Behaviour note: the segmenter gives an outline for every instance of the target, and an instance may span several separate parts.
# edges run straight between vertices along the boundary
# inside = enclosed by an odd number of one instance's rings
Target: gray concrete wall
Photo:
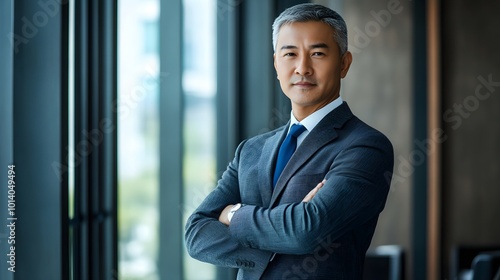
[[[488,0],[469,1],[463,0],[444,0],[442,8],[442,41],[443,123],[448,140],[443,143],[443,174],[442,197],[443,215],[442,219],[443,231],[443,273],[448,274],[449,253],[452,246],[462,244],[481,245],[500,244],[500,126],[498,122],[500,117],[500,19],[497,15],[500,11],[500,2]],[[488,79],[495,82],[487,84]]]

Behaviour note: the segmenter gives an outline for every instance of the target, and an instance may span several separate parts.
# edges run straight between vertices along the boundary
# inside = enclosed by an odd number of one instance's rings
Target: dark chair
[[[472,275],[472,263],[475,257],[483,252],[500,251],[500,245],[483,246],[461,245],[452,247],[450,258],[450,275],[449,279],[453,280],[470,279],[470,275]]]
[[[490,280],[494,279],[495,275],[500,267],[500,251],[493,251],[491,252],[487,252],[481,253],[475,257],[472,263],[473,280]]]
[[[368,251],[365,258],[363,280],[404,280],[404,253],[401,246],[393,245],[384,245]]]

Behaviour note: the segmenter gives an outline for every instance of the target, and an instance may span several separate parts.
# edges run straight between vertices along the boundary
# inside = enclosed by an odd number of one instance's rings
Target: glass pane
[[[158,52],[159,0],[119,0],[118,13],[118,102],[116,106],[118,114],[118,145],[119,179],[118,202],[119,267],[120,275],[119,279],[158,279],[157,263],[158,233],[158,225],[159,159],[159,117],[158,112],[159,88],[159,56]]]
[[[68,62],[68,156],[69,162],[75,162],[75,141],[74,137],[75,131],[75,107],[74,105],[75,83],[74,79],[75,69],[74,53],[75,49],[75,9],[74,0],[68,1],[69,14]],[[71,221],[75,218],[75,172],[74,165],[70,165],[68,169],[68,216]],[[71,279],[74,279],[74,242],[75,244],[74,235],[74,228],[73,223],[70,223],[69,230],[69,254],[71,259],[69,260],[70,274]]]
[[[216,182],[215,119],[216,59],[216,0],[183,0],[184,15],[183,68],[183,79],[182,83],[184,95],[184,153],[183,158],[184,162],[183,169],[184,191],[183,214],[184,222],[203,199],[213,188]],[[185,279],[215,279],[215,266],[194,260],[185,251],[184,256],[184,271]]]

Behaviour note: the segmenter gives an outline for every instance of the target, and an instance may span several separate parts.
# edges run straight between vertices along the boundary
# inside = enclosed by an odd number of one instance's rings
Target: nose
[[[297,75],[306,76],[312,75],[313,73],[313,69],[312,69],[310,57],[306,55],[307,56],[302,56],[301,59],[299,59],[298,58],[296,67],[295,72]]]

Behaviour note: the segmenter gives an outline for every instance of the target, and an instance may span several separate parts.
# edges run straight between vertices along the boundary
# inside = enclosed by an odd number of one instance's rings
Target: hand
[[[326,183],[326,179],[325,179],[321,182],[313,189],[306,195],[302,201],[303,202],[309,202],[316,194],[324,185]]]
[[[231,209],[234,205],[229,205],[224,208],[224,209],[221,213],[218,219],[220,222],[228,226],[229,226],[230,222],[228,219],[228,213],[229,213]]]

